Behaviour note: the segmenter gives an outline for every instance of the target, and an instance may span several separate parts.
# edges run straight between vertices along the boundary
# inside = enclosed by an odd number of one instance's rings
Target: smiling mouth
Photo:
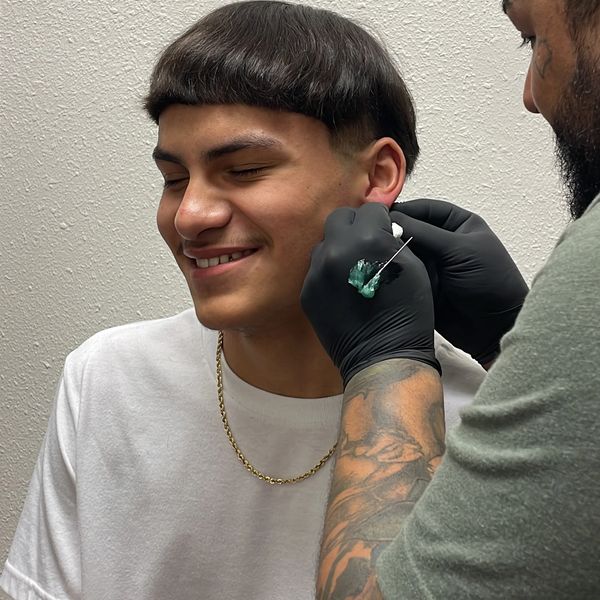
[[[225,264],[239,260],[252,254],[257,251],[253,249],[251,250],[246,250],[242,252],[235,252],[231,254],[226,254],[210,258],[202,258],[192,259],[200,269],[204,269],[216,266],[220,264]]]

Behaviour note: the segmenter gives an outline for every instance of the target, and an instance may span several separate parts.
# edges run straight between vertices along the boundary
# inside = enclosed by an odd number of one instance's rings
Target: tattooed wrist
[[[437,374],[437,371],[431,366],[425,363],[416,360],[401,358],[395,358],[382,361],[371,365],[360,371],[351,378],[344,392],[344,399],[352,397],[358,394],[365,394],[371,391],[384,391],[387,387],[398,383],[415,375],[420,372]]]

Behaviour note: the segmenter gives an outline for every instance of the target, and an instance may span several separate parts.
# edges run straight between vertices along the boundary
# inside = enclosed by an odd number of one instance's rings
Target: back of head
[[[348,19],[329,11],[279,1],[246,1],[227,5],[212,12],[192,26],[163,52],[153,72],[145,107],[156,123],[162,111],[172,104],[242,104],[299,113],[318,119],[330,129],[333,144],[351,149],[360,148],[375,139],[388,136],[396,140],[405,154],[408,174],[412,169],[419,152],[412,98],[388,53],[369,33]]]

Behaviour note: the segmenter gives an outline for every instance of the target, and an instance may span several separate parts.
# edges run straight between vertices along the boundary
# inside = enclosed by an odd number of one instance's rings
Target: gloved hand
[[[322,344],[340,371],[346,386],[352,376],[369,365],[390,358],[408,358],[426,363],[441,371],[434,352],[433,329],[434,313],[429,277],[424,266],[407,247],[383,270],[381,283],[373,298],[365,298],[348,282],[350,270],[361,258],[378,265],[374,274],[402,245],[392,234],[389,212],[382,204],[369,203],[356,210],[349,208],[336,209],[325,222],[324,240],[313,250],[310,267],[301,293],[301,303]]]
[[[498,356],[500,338],[512,327],[527,295],[528,288],[516,265],[500,241],[481,217],[448,202],[426,199],[393,204],[390,214],[392,220],[403,227],[405,236],[415,236],[411,246],[414,252],[426,265],[431,279],[435,308],[435,327],[451,343],[472,355],[480,364],[485,365]]]

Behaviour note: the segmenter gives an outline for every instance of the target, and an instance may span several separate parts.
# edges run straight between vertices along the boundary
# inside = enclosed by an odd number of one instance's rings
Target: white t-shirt
[[[248,474],[236,457],[226,437],[219,414],[215,378],[216,333],[200,326],[192,309],[173,317],[114,328],[95,335],[67,357],[52,414],[10,553],[0,580],[2,587],[15,598],[31,600],[68,598],[154,600],[219,599],[300,600],[313,598],[315,571],[332,461],[315,475],[298,484],[274,487]],[[225,402],[232,430],[241,448],[256,467],[276,477],[301,474],[320,460],[336,441],[342,396],[300,400],[264,392],[240,380],[223,361]],[[471,400],[485,372],[464,354],[438,339],[437,352],[443,371],[447,426],[457,420],[459,408]]]

